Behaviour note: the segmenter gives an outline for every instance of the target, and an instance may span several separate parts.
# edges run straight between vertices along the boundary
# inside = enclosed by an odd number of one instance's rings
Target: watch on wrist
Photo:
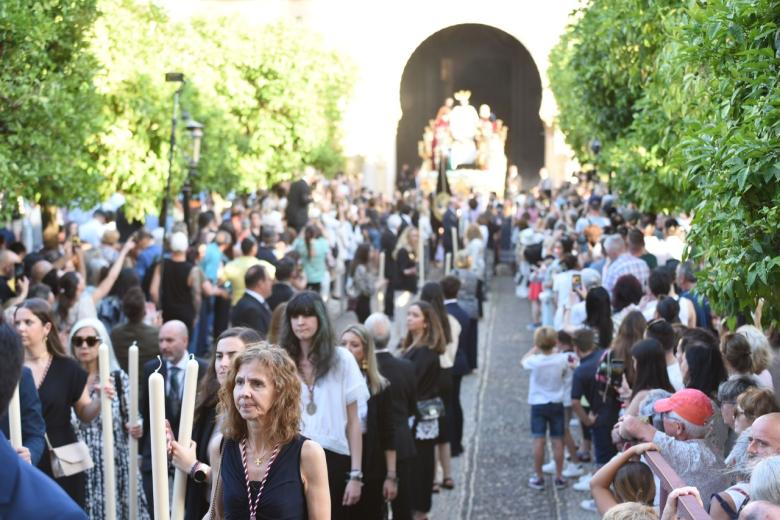
[[[347,476],[349,481],[357,481],[362,482],[363,480],[363,472],[360,470],[351,470],[348,474]]]
[[[194,482],[200,484],[205,483],[207,479],[207,475],[204,469],[202,464],[198,461],[196,461],[190,471],[190,476]]]

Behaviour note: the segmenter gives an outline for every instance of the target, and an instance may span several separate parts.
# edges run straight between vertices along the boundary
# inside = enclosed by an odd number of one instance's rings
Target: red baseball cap
[[[657,400],[654,405],[654,410],[661,413],[670,412],[674,412],[682,418],[698,426],[704,426],[713,413],[712,404],[709,398],[702,391],[695,389],[683,389],[678,391],[668,398]]]

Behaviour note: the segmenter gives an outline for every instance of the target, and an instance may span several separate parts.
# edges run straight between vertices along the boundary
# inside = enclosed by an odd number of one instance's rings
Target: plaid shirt
[[[627,253],[624,253],[615,260],[605,266],[603,278],[605,288],[611,296],[615,285],[618,279],[622,276],[630,274],[637,278],[642,285],[643,288],[647,289],[649,274],[649,269],[646,262]]]

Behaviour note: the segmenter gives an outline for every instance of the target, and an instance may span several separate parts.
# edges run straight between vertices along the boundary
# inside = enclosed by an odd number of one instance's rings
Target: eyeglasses
[[[95,336],[91,336],[85,337],[74,336],[71,341],[72,346],[78,348],[82,348],[86,343],[86,347],[94,347],[100,342],[99,338]]]

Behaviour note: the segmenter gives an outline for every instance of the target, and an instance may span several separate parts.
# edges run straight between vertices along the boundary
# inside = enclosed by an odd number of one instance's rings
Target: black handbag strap
[[[119,370],[113,371],[114,384],[117,394],[119,400],[120,410],[123,425],[129,421],[129,414],[127,408],[127,404],[124,397],[124,390],[121,377],[121,374]]]

